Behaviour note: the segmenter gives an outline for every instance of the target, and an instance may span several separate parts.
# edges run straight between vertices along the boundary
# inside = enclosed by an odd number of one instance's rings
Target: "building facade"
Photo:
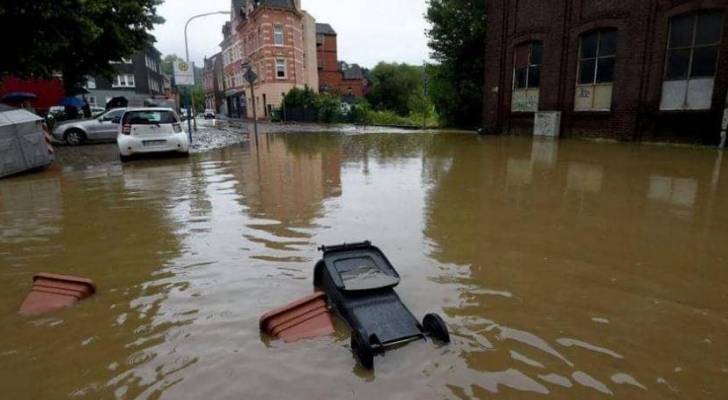
[[[719,140],[721,120],[728,86],[728,31],[726,27],[727,0],[626,0],[616,1],[554,0],[546,7],[542,0],[493,0],[488,2],[488,20],[484,97],[484,129],[496,133],[532,132],[535,111],[561,111],[561,134],[565,136],[600,136],[628,140],[675,140],[714,144]]]
[[[311,16],[301,9],[300,0],[232,0],[232,18],[223,28],[224,39],[222,43],[223,84],[228,114],[232,117],[253,117],[253,104],[250,85],[245,81],[243,64],[249,65],[258,77],[255,86],[256,108],[257,117],[263,119],[269,118],[273,109],[280,107],[284,95],[295,87],[305,87],[318,88],[318,78],[315,55],[315,21]]]
[[[326,92],[338,94],[345,98],[358,97],[362,97],[366,94],[367,82],[363,68],[356,64],[349,64],[338,60],[337,38],[337,34],[330,24],[320,23],[316,23],[316,44],[318,64],[319,88],[320,92]]]
[[[212,109],[219,113],[221,110],[224,100],[224,91],[222,83],[223,79],[222,57],[221,53],[217,53],[209,58],[205,58],[204,63],[203,82],[203,86],[205,93],[205,108]]]
[[[161,69],[161,53],[151,46],[148,50],[137,53],[132,58],[113,62],[117,72],[112,80],[99,76],[89,77],[84,87],[90,92],[85,97],[91,106],[105,107],[106,103],[114,97],[124,97],[128,102],[129,106],[143,106],[147,103],[153,102],[153,100],[165,97],[165,78]]]

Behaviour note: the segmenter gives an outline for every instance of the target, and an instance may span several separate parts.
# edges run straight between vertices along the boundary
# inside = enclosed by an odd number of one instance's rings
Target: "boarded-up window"
[[[711,108],[714,85],[714,79],[718,65],[718,56],[721,39],[723,14],[719,12],[697,12],[676,16],[671,19],[665,64],[665,74],[663,86],[661,105],[661,110],[705,110]]]
[[[615,70],[617,39],[617,31],[612,29],[591,32],[581,35],[579,41],[579,55],[577,79],[575,98],[575,111],[607,111],[611,109],[612,95]]]
[[[538,110],[539,98],[539,89],[541,77],[541,70],[543,62],[543,46],[541,42],[532,42],[517,46],[514,50],[514,67],[512,105],[511,110],[515,112],[534,112]]]

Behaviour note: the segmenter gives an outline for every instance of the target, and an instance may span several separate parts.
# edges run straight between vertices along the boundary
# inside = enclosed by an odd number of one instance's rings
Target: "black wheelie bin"
[[[320,247],[324,257],[316,264],[314,271],[314,286],[324,291],[333,307],[352,329],[351,344],[352,351],[361,364],[368,369],[373,368],[373,357],[375,353],[380,353],[393,346],[424,338],[428,335],[446,343],[450,340],[447,326],[441,317],[433,313],[426,315],[421,324],[403,303],[393,288],[399,283],[400,278],[397,272],[381,250],[367,242]]]

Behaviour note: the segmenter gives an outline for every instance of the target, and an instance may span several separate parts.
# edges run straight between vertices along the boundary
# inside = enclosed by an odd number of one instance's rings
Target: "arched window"
[[[538,111],[541,69],[543,62],[543,43],[535,41],[516,46],[514,50],[514,62],[512,104],[511,110],[515,112],[534,112]]]
[[[661,110],[705,110],[711,108],[714,85],[714,79],[717,69],[718,55],[722,34],[723,13],[714,11],[703,11],[679,15],[670,19],[670,27],[667,46],[666,62],[661,104]]]
[[[613,29],[605,29],[582,34],[579,39],[579,55],[575,103],[575,111],[611,111],[612,96],[615,73],[617,38],[617,31]]]

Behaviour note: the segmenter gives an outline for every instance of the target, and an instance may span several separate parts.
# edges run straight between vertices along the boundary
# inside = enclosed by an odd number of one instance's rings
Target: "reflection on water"
[[[61,149],[62,169],[0,181],[0,340],[0,382],[8,398],[278,398],[512,398],[719,398],[728,391],[728,269],[728,223],[726,169],[717,153],[709,150],[515,138],[484,138],[463,134],[306,134],[263,135],[257,147],[247,143],[182,159],[149,159],[121,166],[107,146]],[[377,358],[374,374],[358,368],[348,351],[348,330],[339,320],[336,336],[291,344],[270,341],[258,332],[257,316],[310,291],[317,245],[368,239],[382,248],[403,277],[397,292],[417,316],[440,311],[450,325],[453,342],[447,347],[419,341]],[[27,318],[14,314],[38,270],[89,276],[99,284],[99,294],[74,308],[43,317]]]

